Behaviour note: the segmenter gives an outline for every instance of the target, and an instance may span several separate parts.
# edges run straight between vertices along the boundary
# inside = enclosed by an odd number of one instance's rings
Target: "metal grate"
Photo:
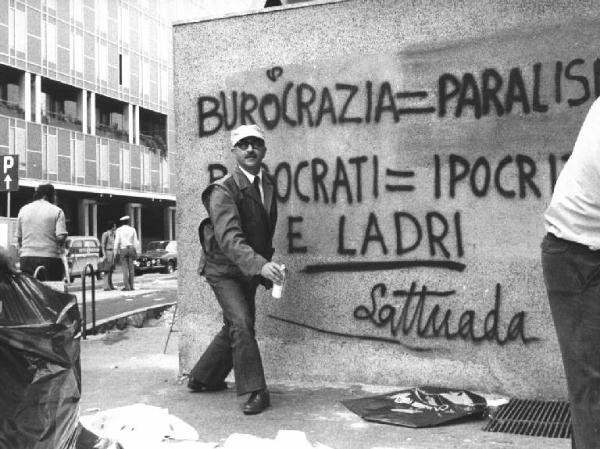
[[[569,406],[567,402],[511,399],[508,404],[500,407],[491,416],[483,431],[511,433],[523,435],[556,438],[571,438],[571,423]]]

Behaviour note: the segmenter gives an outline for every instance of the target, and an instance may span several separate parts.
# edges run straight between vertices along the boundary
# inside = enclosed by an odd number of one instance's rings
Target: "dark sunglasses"
[[[251,145],[253,149],[258,150],[265,150],[266,147],[264,142],[260,139],[257,139],[253,138],[251,139],[243,139],[237,142],[235,146],[235,147],[245,151],[246,150],[248,149],[250,145]]]

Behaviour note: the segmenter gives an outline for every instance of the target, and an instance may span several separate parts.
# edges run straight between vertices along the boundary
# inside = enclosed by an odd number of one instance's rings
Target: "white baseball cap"
[[[231,131],[231,142],[232,146],[235,146],[237,142],[247,137],[255,137],[260,139],[264,141],[265,139],[263,130],[259,126],[252,124],[254,125],[242,125],[235,129]]]

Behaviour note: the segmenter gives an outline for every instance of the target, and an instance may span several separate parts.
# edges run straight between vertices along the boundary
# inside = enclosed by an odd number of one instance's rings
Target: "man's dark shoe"
[[[227,389],[227,383],[223,381],[224,382],[214,385],[206,385],[203,383],[198,381],[194,378],[190,377],[188,381],[187,386],[192,392],[208,392],[221,391]]]
[[[259,414],[260,413],[270,406],[270,398],[268,390],[265,389],[253,392],[252,392],[248,400],[245,404],[243,408],[243,413],[247,415]]]

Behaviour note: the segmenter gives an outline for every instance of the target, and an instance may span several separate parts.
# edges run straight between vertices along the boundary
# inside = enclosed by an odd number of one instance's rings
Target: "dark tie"
[[[253,181],[253,185],[257,194],[262,203],[262,201],[260,189],[260,178],[257,176],[256,175]]]

